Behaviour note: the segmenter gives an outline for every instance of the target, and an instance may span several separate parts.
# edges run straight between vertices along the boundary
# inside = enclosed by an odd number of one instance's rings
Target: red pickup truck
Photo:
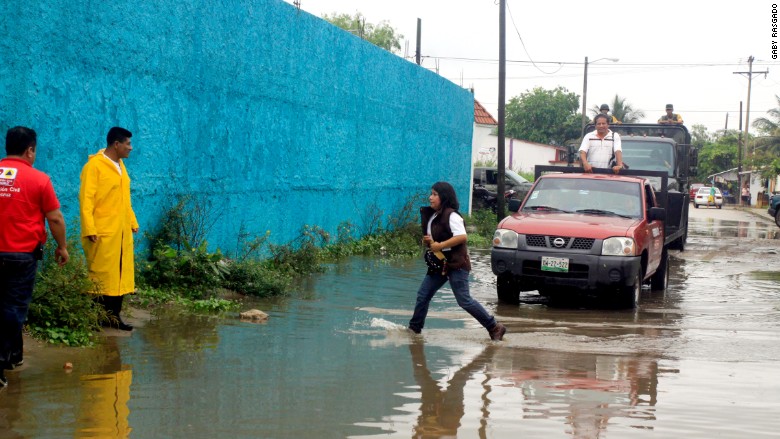
[[[522,204],[510,201],[509,208],[513,213],[500,222],[494,236],[490,267],[497,276],[497,292],[500,302],[518,303],[520,291],[536,290],[542,295],[549,296],[582,292],[611,298],[625,306],[634,307],[638,302],[642,284],[649,279],[654,289],[665,289],[668,276],[668,257],[664,239],[664,225],[666,211],[658,199],[646,171],[640,175],[616,175],[609,173],[582,173],[581,168],[560,168],[557,172],[539,176]]]

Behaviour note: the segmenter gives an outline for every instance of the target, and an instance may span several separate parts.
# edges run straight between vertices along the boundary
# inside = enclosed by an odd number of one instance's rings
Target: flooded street
[[[562,437],[585,438],[750,438],[777,437],[780,425],[780,230],[767,218],[740,210],[691,209],[689,241],[685,251],[671,253],[669,288],[665,293],[644,289],[638,310],[608,309],[580,304],[546,304],[534,293],[525,294],[520,306],[497,305],[489,251],[473,250],[472,294],[509,329],[503,342],[491,342],[485,330],[459,308],[448,289],[435,296],[423,335],[411,335],[405,330],[425,268],[422,260],[391,262],[356,258],[306,280],[296,297],[246,304],[271,315],[266,323],[254,324],[228,318],[166,314],[146,318],[138,310],[131,320],[138,328],[129,336],[112,331],[96,349],[73,349],[27,346],[24,367],[7,373],[10,386],[0,390],[0,438],[124,437],[143,438],[364,438],[377,436],[397,438],[549,438]],[[74,363],[72,372],[62,369],[65,362]]]

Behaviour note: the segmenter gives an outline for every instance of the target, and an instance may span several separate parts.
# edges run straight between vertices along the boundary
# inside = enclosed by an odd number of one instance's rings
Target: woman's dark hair
[[[458,211],[459,207],[459,203],[454,189],[450,183],[446,182],[436,182],[431,188],[438,193],[440,200],[441,205],[441,209],[448,208],[448,207]]]

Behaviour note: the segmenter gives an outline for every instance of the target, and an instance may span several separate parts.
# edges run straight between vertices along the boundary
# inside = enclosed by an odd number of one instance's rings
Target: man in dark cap
[[[608,113],[610,109],[608,105],[603,103],[600,107],[600,113],[603,114],[607,115],[609,124],[620,124],[623,123],[619,120],[613,115],[609,115]],[[594,122],[595,124],[595,119]]]
[[[683,120],[680,114],[677,114],[673,112],[674,109],[672,104],[666,104],[666,114],[661,117],[658,121],[659,124],[668,124],[681,125],[683,124]]]

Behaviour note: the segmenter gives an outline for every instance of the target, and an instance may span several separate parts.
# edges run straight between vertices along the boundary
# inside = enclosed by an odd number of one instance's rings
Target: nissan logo
[[[559,237],[558,237],[553,240],[553,245],[558,248],[560,248],[564,246],[565,245],[565,241],[563,238]]]

